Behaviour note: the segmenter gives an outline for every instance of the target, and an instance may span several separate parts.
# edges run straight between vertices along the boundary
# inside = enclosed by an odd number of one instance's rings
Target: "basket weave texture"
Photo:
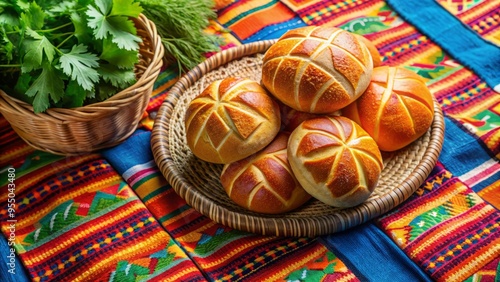
[[[419,188],[434,167],[441,151],[444,134],[444,118],[438,103],[434,101],[435,118],[428,132],[412,144],[396,152],[384,154],[384,168],[376,188],[368,200],[353,208],[335,208],[313,199],[301,207],[285,214],[269,215],[252,212],[238,206],[228,197],[220,183],[220,176],[223,166],[202,161],[193,155],[186,143],[184,123],[185,112],[190,102],[212,82],[230,76],[238,76],[260,81],[263,54],[275,41],[261,41],[226,50],[208,59],[179,80],[172,88],[159,110],[152,133],[151,144],[155,160],[163,174],[178,194],[190,205],[206,216],[219,223],[241,230],[264,235],[287,236],[317,236],[341,231],[360,224],[385,213],[403,202]]]
[[[31,105],[7,95],[4,91],[0,90],[0,112],[22,139],[36,149],[60,155],[74,155],[87,153],[116,145],[123,141],[134,132],[143,116],[149,101],[153,87],[163,64],[164,49],[154,23],[141,14],[137,19],[133,19],[138,35],[143,39],[139,51],[139,62],[135,65],[136,83],[114,95],[107,100],[72,109],[60,108],[50,108],[44,113],[35,114]]]

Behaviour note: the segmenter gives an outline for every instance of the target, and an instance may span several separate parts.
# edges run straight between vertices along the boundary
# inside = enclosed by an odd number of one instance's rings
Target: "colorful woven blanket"
[[[347,0],[343,1],[301,0],[237,0],[218,10],[218,19],[212,21],[207,31],[226,39],[222,49],[260,40],[277,38],[289,29],[310,25],[336,26],[367,37],[374,43],[382,56],[382,65],[406,67],[422,76],[444,112],[446,126],[444,146],[436,166],[418,190],[406,201],[388,213],[346,231],[314,238],[271,237],[239,231],[216,223],[191,207],[177,195],[156,166],[150,147],[151,130],[156,112],[178,78],[177,66],[166,66],[158,79],[145,117],[139,129],[121,145],[88,155],[62,157],[34,150],[20,139],[5,120],[0,117],[0,216],[1,226],[0,247],[2,259],[0,281],[397,281],[500,281],[500,2],[493,0]]]

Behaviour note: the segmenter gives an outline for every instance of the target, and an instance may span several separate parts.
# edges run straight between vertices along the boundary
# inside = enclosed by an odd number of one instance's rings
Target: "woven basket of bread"
[[[86,153],[117,145],[131,135],[137,127],[144,114],[149,101],[152,90],[163,63],[164,49],[154,23],[141,14],[137,19],[133,19],[137,29],[137,33],[143,40],[140,46],[139,55],[139,63],[135,66],[136,83],[104,101],[91,104],[81,107],[68,109],[64,108],[49,108],[46,112],[35,114],[31,105],[12,97],[0,89],[0,112],[23,140],[36,149],[60,155],[73,155]]]
[[[229,77],[243,77],[259,82],[262,78],[262,67],[264,54],[276,41],[268,40],[248,44],[226,50],[211,57],[188,73],[175,84],[159,110],[152,133],[151,144],[156,163],[173,188],[187,203],[206,216],[219,223],[236,229],[259,234],[277,236],[317,236],[342,231],[384,214],[400,204],[413,194],[424,182],[435,165],[441,150],[444,136],[444,122],[442,112],[437,102],[433,103],[434,120],[426,133],[410,145],[396,151],[383,154],[383,169],[376,187],[368,199],[361,204],[347,208],[334,207],[312,198],[300,207],[284,213],[268,214],[250,211],[238,205],[230,199],[221,184],[221,175],[224,165],[205,161],[195,156],[187,143],[185,123],[186,113],[191,101],[215,81]],[[269,204],[264,202],[260,205]]]

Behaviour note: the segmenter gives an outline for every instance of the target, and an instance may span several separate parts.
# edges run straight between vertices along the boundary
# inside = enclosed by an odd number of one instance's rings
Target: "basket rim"
[[[137,95],[142,95],[141,91],[136,90],[143,86],[151,77],[155,77],[160,70],[163,63],[164,49],[156,29],[156,25],[142,13],[136,18],[132,18],[135,24],[150,30],[148,34],[154,50],[153,57],[151,61],[143,73],[134,84],[118,92],[105,100],[73,108],[48,108],[45,112],[37,113],[35,115],[32,105],[9,95],[2,89],[0,87],[0,98],[10,105],[11,110],[14,108],[20,109],[21,108],[34,114],[33,116],[42,119],[49,119],[52,117],[57,117],[63,115],[71,116],[77,113],[84,116],[88,113],[106,110],[114,110],[113,108],[122,103],[127,103],[129,99]],[[54,120],[58,121],[59,119]]]
[[[410,197],[424,182],[436,164],[442,148],[445,127],[444,116],[437,100],[433,96],[434,106],[434,119],[430,129],[431,134],[429,144],[422,158],[414,170],[396,187],[392,191],[372,200],[352,208],[342,209],[337,213],[327,216],[296,218],[287,218],[285,214],[259,216],[255,213],[240,213],[215,204],[191,187],[192,185],[183,177],[173,162],[167,134],[171,127],[164,117],[171,113],[183,92],[187,89],[205,74],[235,59],[265,51],[277,40],[263,40],[234,47],[222,51],[212,56],[190,71],[176,82],[162,104],[156,117],[151,136],[151,146],[154,158],[161,172],[179,196],[185,200],[189,205],[202,214],[221,224],[240,230],[264,235],[287,236],[304,236],[313,237],[338,232],[355,226],[386,213]],[[306,230],[311,224],[320,229]]]

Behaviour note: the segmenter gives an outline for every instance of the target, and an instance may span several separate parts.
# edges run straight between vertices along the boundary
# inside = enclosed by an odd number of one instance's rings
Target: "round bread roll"
[[[229,77],[212,83],[199,95],[189,103],[185,117],[185,123],[187,144],[195,156],[207,162],[224,164],[240,160],[259,151],[269,144],[275,137],[280,129],[280,114],[278,104],[258,82],[244,78]]]
[[[349,32],[335,27],[309,26],[288,31],[274,44],[267,50],[263,58],[262,75],[262,84],[280,101],[298,111],[322,114],[331,113],[344,107],[359,97],[368,86],[373,68],[371,56],[365,44],[361,42],[360,38]]]
[[[380,66],[381,64],[381,57],[379,52],[375,45],[374,45],[372,41],[371,41],[367,38],[361,35],[357,35],[366,46],[368,49],[372,58],[373,66],[374,68]]]
[[[237,204],[247,209],[255,212],[271,214],[283,213],[294,209],[304,204],[311,197],[300,185],[291,170],[287,158],[287,145],[289,134],[280,131],[274,141],[261,151],[242,160],[225,165],[221,174],[221,183],[229,197]]]
[[[362,203],[369,197],[375,188],[383,167],[382,155],[375,142],[361,127],[351,120],[342,116],[334,117],[325,116],[305,121],[291,133],[287,151],[289,162],[293,172],[299,182],[306,191],[314,197],[328,205],[341,208],[352,207]]]
[[[382,151],[395,151],[408,145],[423,135],[431,125],[434,117],[433,102],[432,96],[423,79],[417,74],[404,68],[383,66],[374,69],[371,83],[363,95],[353,103],[342,109],[342,114],[356,122],[373,137]]]

